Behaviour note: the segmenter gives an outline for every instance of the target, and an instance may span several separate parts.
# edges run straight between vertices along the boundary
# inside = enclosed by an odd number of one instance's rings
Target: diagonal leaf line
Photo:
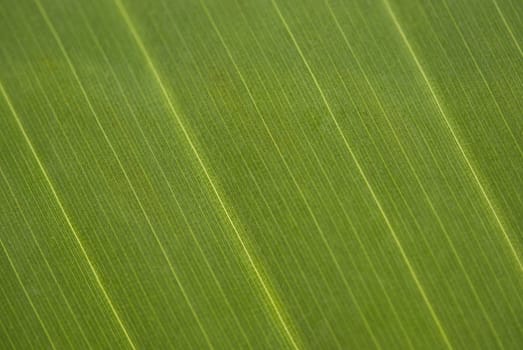
[[[15,275],[16,279],[22,290],[25,297],[29,303],[31,308],[44,332],[44,333],[52,348],[56,350],[57,348],[46,326],[31,297],[28,292],[22,279],[3,241],[0,238],[0,245],[7,259],[9,264]]]
[[[501,341],[491,319],[486,311],[483,303],[480,298],[468,272],[465,267],[459,253],[450,237],[449,233],[434,205],[434,204],[420,178],[405,149],[401,140],[391,122],[389,116],[384,107],[381,100],[378,96],[376,89],[371,82],[360,61],[349,42],[349,41],[328,1],[325,2],[336,26],[343,38],[348,48],[356,62],[359,69],[362,73],[365,81],[371,90],[374,98],[378,105],[380,110],[385,117],[387,123],[392,132],[394,138],[398,144],[402,153],[406,160],[409,168],[416,180],[430,209],[443,232],[451,250],[456,259],[475,298],[479,305],[482,312],[497,340],[501,347]]]
[[[32,154],[51,192],[53,197],[56,201],[63,216],[75,239],[82,254],[87,262],[89,268],[92,273],[99,288],[109,307],[131,348],[136,349],[136,347],[127,330],[108,293],[103,284],[99,274],[92,261],[85,247],[62,202],[48,173],[24,127],[19,116],[10,99],[1,81],[0,82],[0,89],[4,97],[20,131]]]
[[[247,259],[276,316],[284,330],[293,348],[299,349],[297,341],[285,319],[283,311],[277,301],[274,294],[269,285],[253,255],[247,246],[246,240],[242,235],[238,226],[232,216],[231,211],[226,204],[224,199],[213,179],[207,166],[204,162],[188,130],[175,107],[167,90],[143,42],[127,12],[121,0],[114,0],[117,7],[139,48],[146,60],[148,65],[162,92],[170,111],[175,118],[197,161],[205,175],[213,192],[234,232]]]
[[[62,122],[59,118],[59,114],[53,105],[45,91],[46,91],[42,84],[39,77],[35,71],[33,66],[30,64],[27,66],[32,74],[33,79],[29,79],[30,82],[35,82],[41,94],[42,93],[46,103],[50,110],[50,113],[53,117],[61,132],[61,136],[69,148],[73,156],[79,167],[80,173],[87,173],[87,172],[83,164],[73,146],[65,130]],[[114,232],[114,228],[110,220],[107,216],[107,212],[101,208],[104,217],[108,222],[110,230]],[[24,46],[17,39],[19,47],[24,54],[25,59],[29,62]],[[94,193],[97,193],[88,177],[87,182],[87,188]],[[123,258],[128,260],[122,264],[130,266],[129,258],[124,250]],[[100,209],[102,206],[99,197],[95,195],[96,201]],[[96,160],[93,164],[101,171],[98,163]],[[106,177],[102,176],[98,178],[106,183]],[[37,40],[36,45],[41,51],[42,49]],[[59,91],[64,99],[67,97],[63,95],[63,91]],[[146,298],[146,303],[150,304],[149,298]],[[121,242],[117,239],[117,243],[121,246]],[[133,270],[133,275],[136,276],[134,269]],[[141,283],[139,283],[141,289],[143,288]],[[104,249],[100,250],[107,254]],[[162,326],[161,328],[164,333],[164,327]],[[155,314],[153,309],[151,314]]]
[[[403,336],[406,338],[410,348],[414,348],[408,335],[404,327],[403,323],[399,318],[397,311],[383,282],[365,245],[362,240],[361,235],[355,227],[348,213],[343,205],[333,184],[317,153],[311,144],[309,139],[305,134],[299,122],[295,125],[302,131],[304,139],[309,147],[310,151],[314,158],[327,183],[331,190],[334,197],[339,205],[350,225],[352,231],[354,231],[356,239],[365,256],[367,261],[375,276],[395,317],[403,333]],[[292,109],[292,105],[288,95],[285,91],[278,76],[263,49],[251,29],[251,32],[261,54],[269,65],[271,71],[282,92],[287,105]],[[342,79],[339,72],[336,68],[335,70],[340,79],[349,98],[353,104],[355,103],[350,94],[345,83]],[[367,129],[367,134],[372,141],[374,142],[368,130]],[[361,113],[358,112],[358,113],[362,119]],[[332,64],[332,58],[327,54],[331,60]],[[267,93],[268,93],[264,84],[263,84]],[[380,157],[384,161],[380,153]]]
[[[266,197],[266,192],[261,188],[260,183],[254,174],[252,169],[248,164],[243,153],[235,141],[234,145],[248,173],[250,178],[254,184],[259,196],[267,209],[272,220],[277,225],[280,233],[284,233],[282,225],[278,223],[278,219],[274,215],[274,211]],[[299,269],[300,274],[306,283],[309,293],[314,294],[311,283],[307,278],[304,272],[303,266],[299,263],[293,250],[289,245],[287,240],[285,239],[286,248]],[[287,201],[283,200],[281,193],[276,188],[276,193],[280,196],[283,205],[289,214],[289,217],[295,227],[299,226],[294,215],[288,205]],[[268,171],[268,167],[266,162],[263,158],[262,153],[255,143],[252,143],[257,156],[264,168],[264,169]],[[214,107],[218,112],[223,122],[226,123],[219,112],[219,108],[216,101],[207,85],[206,90],[208,95]],[[327,322],[327,326],[339,348],[342,348],[332,328],[331,322]],[[321,310],[320,313],[326,320],[327,318],[318,302],[318,298],[313,298],[316,306]],[[184,47],[189,51],[186,41],[183,36],[179,33],[180,40],[184,43]],[[197,64],[196,67],[200,79],[205,80],[200,68]],[[276,181],[272,175],[268,172],[268,177],[273,183]],[[305,314],[300,304],[298,306],[303,316]],[[228,127],[226,128],[229,136],[233,138]],[[312,332],[310,325],[308,331]],[[229,73],[227,77],[231,78]],[[239,12],[243,12],[240,8]]]
[[[200,78],[200,79],[204,79],[200,66],[196,64],[197,60],[191,52],[185,39],[174,19],[172,18],[171,14],[164,1],[161,1],[162,5],[164,8],[169,18],[172,23],[179,38],[182,42],[183,46],[191,56],[192,61],[196,63],[194,65]],[[236,149],[239,154],[243,164],[248,172],[250,177],[253,181],[259,194],[266,206],[270,212],[270,208],[265,197],[263,192],[260,187],[258,182],[254,176],[250,167],[247,163],[242,153],[239,149],[237,143],[233,143]],[[205,89],[211,102],[213,106],[216,110],[222,121],[225,122],[221,113],[219,113],[216,99],[212,95],[210,91],[208,86],[206,86]],[[156,27],[157,34],[158,34],[164,46],[167,47],[167,44],[163,35],[162,35],[160,30]],[[232,137],[229,129],[226,128],[229,136]],[[171,52],[169,50],[169,57],[173,59]],[[257,151],[258,153],[258,148],[254,145]],[[265,164],[262,159],[263,164]],[[272,210],[271,213],[272,216]]]
[[[398,249],[428,309],[447,347],[451,349],[453,348],[449,340],[445,330],[430,301],[424,288],[421,283],[413,266],[402,245],[394,228],[372,186],[363,168],[355,154],[340,126],[324,93],[302,50],[275,0],[271,0],[273,6],[291,39],[307,69],[327,109],[329,114],[333,121],[348,151],[365,183],[387,226],[392,235]]]
[[[118,89],[125,101],[126,106],[136,124],[148,150],[152,156],[152,158],[160,171],[162,177],[168,188],[171,195],[175,202],[177,207],[180,211],[185,224],[188,228],[191,236],[195,242],[198,250],[202,256],[204,261],[212,276],[214,281],[217,285],[220,293],[223,297],[234,318],[236,323],[247,343],[249,343],[249,340],[242,325],[233,309],[231,304],[225,293],[222,285],[219,281],[217,276],[207,256],[204,252],[200,243],[190,223],[170,182],[164,169],[156,155],[142,127],[139,122],[135,112],[132,107],[130,100],[120,80],[119,80],[113,67],[110,63],[108,58],[102,46],[91,25],[87,20],[83,11],[80,11],[86,25],[90,34],[108,66],[111,73],[116,82]],[[250,343],[248,347],[252,347]]]
[[[523,57],[523,42],[518,35],[519,8],[510,0],[484,0],[467,16],[450,0],[431,5],[399,0],[340,2],[336,0],[313,2],[214,0],[183,1],[97,0],[90,5],[53,4],[51,0],[8,1],[0,7],[12,10],[0,25],[0,118],[0,267],[8,278],[0,289],[0,347],[54,349],[114,345],[132,350],[157,344],[162,348],[259,348],[305,349],[314,348],[409,348],[508,347],[519,342],[523,251],[519,237],[517,212],[523,201],[517,187],[521,149],[518,132],[518,58]],[[499,60],[484,60],[484,48],[500,53]],[[60,239],[71,242],[65,257]],[[423,35],[432,39],[421,46]],[[457,122],[468,113],[467,123]],[[446,97],[454,97],[453,109]]]
[[[16,349],[17,347],[14,343],[9,331],[8,332],[7,327],[1,318],[0,321],[0,327],[2,330],[8,341],[10,346],[11,346],[11,349]],[[10,325],[11,327],[11,322]],[[2,294],[4,294],[3,292]]]
[[[244,76],[234,58],[231,52],[212,17],[205,5],[201,2],[204,9],[208,17],[226,52],[242,82],[257,113],[260,117],[263,125],[280,158],[288,173],[313,222],[316,229],[317,229],[330,257],[335,265],[337,273],[342,277],[342,281],[348,292],[364,324],[365,328],[369,334],[375,346],[380,350],[381,346],[368,320],[359,304],[338,260],[335,255],[333,250],[327,239],[324,231],[319,222],[317,217],[312,208],[288,163],[285,158],[281,149],[274,137],[260,109]]]
[[[28,65],[36,83],[43,95],[47,105],[49,107],[51,114],[54,118],[54,120],[59,127],[66,142],[70,149],[75,160],[78,164],[82,173],[85,173],[86,171],[73,146],[70,141],[69,137],[67,136],[61,121],[58,117],[58,113],[47,95],[41,82],[32,65]],[[20,42],[19,38],[16,37],[19,47],[24,54],[25,59],[29,61],[24,47]],[[41,50],[43,50],[34,36],[32,30],[28,27],[37,47]],[[94,193],[96,192],[93,188],[91,181],[87,179],[88,188]],[[100,166],[96,160],[95,165],[100,172],[104,172],[100,168]],[[99,197],[95,196],[97,204],[102,207]],[[128,256],[124,253],[124,256],[128,261],[123,263],[130,265]],[[114,232],[114,226],[108,221],[110,229]],[[141,283],[139,283],[140,287],[144,294],[146,294]],[[107,185],[107,179],[102,176],[101,178]],[[133,274],[135,278],[139,279],[136,275],[136,273],[133,268]],[[151,305],[149,298],[146,298],[146,303]],[[151,308],[152,314],[156,315],[155,310]],[[63,91],[60,91],[64,99],[66,99],[66,95],[63,95]],[[104,219],[108,220],[104,210]],[[164,327],[161,327],[162,333],[165,333]],[[121,242],[117,240],[118,243],[121,247]],[[90,147],[87,148],[92,151]]]
[[[273,212],[263,190],[261,189],[260,184],[256,177],[254,176],[253,171],[247,162],[243,154],[240,150],[237,143],[233,143],[248,173],[250,178],[253,182],[259,195],[266,207],[269,211],[270,215],[274,222],[277,222]],[[191,56],[192,61],[196,62],[197,60],[191,52],[184,37],[177,26],[168,9],[162,0],[165,9],[177,33],[179,38],[182,42],[184,47]],[[219,111],[216,99],[212,95],[207,85],[205,89],[211,102],[221,119],[223,123],[225,123],[223,116]],[[305,280],[309,291],[311,291],[311,285],[305,276],[302,267],[298,262],[295,255],[290,248],[289,252],[297,264],[301,274]],[[267,170],[267,165],[261,155],[259,149],[254,142],[253,146],[259,159]],[[205,80],[198,64],[194,64],[195,67],[198,73],[200,79]],[[157,32],[165,46],[167,45],[160,31],[159,32],[157,27]],[[291,213],[290,216],[297,227],[298,226],[296,219]],[[229,128],[226,128],[229,136],[233,137],[230,132]],[[281,232],[283,233],[281,224],[277,224]],[[271,175],[269,176],[271,180],[275,181]],[[283,201],[285,206],[287,207],[286,201]],[[332,332],[331,326],[329,321],[329,327]],[[333,332],[333,335],[337,342],[336,337]],[[317,304],[317,300],[315,297],[315,301]],[[168,55],[172,58],[171,54]]]
[[[476,217],[481,217],[481,224],[484,230],[488,233],[489,229],[486,225],[485,220],[491,223],[492,219],[489,215],[485,215],[479,212],[477,206],[473,206]],[[444,53],[447,59],[450,60],[447,51],[441,42],[441,41],[436,35],[436,41],[439,47]],[[495,273],[492,266],[491,261],[485,255],[485,250],[481,249],[482,256],[486,258],[486,262],[489,267],[491,272]],[[455,191],[451,191],[453,197],[460,210],[463,210],[463,208],[459,203]],[[422,8],[421,9],[425,20],[428,21],[428,15],[427,11]],[[431,155],[432,159],[435,159],[434,154],[429,145],[425,142]],[[460,79],[458,82],[463,90],[464,92],[465,88]],[[436,163],[437,167],[442,175],[443,171],[440,166]],[[434,30],[433,26],[429,24],[429,28],[431,29],[432,33],[436,33]],[[512,255],[510,253],[508,258],[512,259]],[[457,173],[461,170],[454,168]],[[454,75],[457,72],[453,69]],[[474,229],[469,224],[470,229]],[[451,185],[446,181],[449,187]],[[484,208],[479,208],[480,210],[484,210]],[[497,235],[493,238],[499,238]],[[461,157],[461,156],[458,152],[458,156]],[[468,174],[467,169],[465,174]],[[473,186],[476,186],[473,181]],[[503,292],[503,288],[501,291]],[[422,139],[425,140],[425,138]],[[504,245],[504,239],[503,242]]]
[[[333,250],[326,237],[325,233],[320,224],[312,208],[288,163],[286,160],[280,147],[276,141],[261,111],[243,74],[237,64],[230,50],[216,24],[210,13],[204,3],[201,0],[200,2],[207,16],[235,69],[257,113],[261,119],[262,124],[275,148],[277,153],[290,177],[312,220],[316,229],[320,233],[320,237],[326,247],[327,251],[335,266],[337,272],[342,278],[343,283],[347,290],[364,324],[365,328],[369,334],[376,348],[382,349],[373,330],[368,320],[359,304],[338,260],[335,255]]]
[[[0,175],[3,179],[7,187],[9,193],[13,199],[17,209],[20,213],[22,217],[24,223],[28,229],[40,255],[46,267],[50,274],[52,279],[65,303],[68,310],[71,314],[73,318],[74,323],[77,325],[81,335],[88,345],[91,350],[92,346],[87,338],[83,328],[81,326],[76,313],[75,313],[58,280],[57,276],[55,272],[51,266],[43,250],[41,245],[37,239],[34,231],[19,201],[11,184],[6,175],[0,166]]]
[[[87,104],[90,111],[93,115],[98,126],[102,134],[126,180],[136,201],[140,208],[149,228],[150,228],[154,238],[158,245],[178,286],[194,317],[196,322],[202,333],[209,347],[214,348],[204,327],[185,289],[181,283],[180,279],[169,257],[165,248],[162,243],[146,210],[136,191],[124,166],[105,130],[98,116],[71,60],[60,38],[41,3],[40,5],[40,0],[35,0],[38,8],[47,25],[65,58]],[[131,337],[127,338],[131,343]]]
[[[446,0],[442,0],[443,4],[450,17],[451,20],[464,45],[467,52],[470,57],[472,62],[488,92],[491,97],[496,109],[502,120],[508,132],[520,154],[523,158],[523,151],[520,146],[512,130],[509,126],[504,114],[485,76],[472,52],[470,47],[465,38],[462,31],[459,26],[452,12],[449,8]]]
[[[438,97],[425,71],[403,29],[388,0],[383,0],[386,9],[409,52],[425,82],[433,98],[437,108],[441,115],[447,127],[451,134],[453,139],[475,182],[480,192],[492,214],[508,246],[518,265],[519,269],[523,271],[523,265],[515,247],[510,238],[504,225],[482,183],[479,178],[478,173],[473,165],[460,141],[454,128],[446,114]]]
[[[492,1],[495,6],[497,12],[500,17],[501,18],[504,25],[509,34],[517,49],[521,56],[523,57],[523,50],[517,40],[515,36],[513,31],[510,26],[497,1],[498,0],[492,0]]]

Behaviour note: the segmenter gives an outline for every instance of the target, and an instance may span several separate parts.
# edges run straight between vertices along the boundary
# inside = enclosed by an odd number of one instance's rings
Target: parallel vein
[[[87,263],[89,268],[93,275],[98,286],[112,313],[131,348],[136,349],[136,347],[123,321],[115,307],[114,304],[101,280],[99,273],[95,267],[85,247],[80,238],[80,236],[72,222],[69,215],[66,210],[44,165],[41,160],[20,119],[4,87],[2,82],[0,82],[0,89],[16,122],[16,123],[36,162],[51,192],[53,197],[56,201],[63,216],[75,239],[81,252]]]
[[[395,242],[402,258],[406,265],[430,313],[445,343],[449,349],[453,348],[449,340],[445,330],[430,301],[409,258],[406,253],[390,220],[384,209],[358,159],[341,128],[327,99],[325,94],[304,54],[280,9],[275,0],[271,0],[272,3],[290,38],[299,54],[311,77],[329,114],[335,125],[338,132],[341,137],[346,148],[354,162],[369,191]]]
[[[163,81],[131,19],[128,14],[121,0],[114,0],[117,7],[144,57],[160,88],[167,104],[170,110],[181,130],[205,176],[207,179],[211,188],[235,234],[236,237],[264,293],[272,308],[274,313],[283,329],[284,332],[293,348],[300,349],[298,342],[286,318],[282,309],[262,272],[249,249],[246,240],[243,236],[238,225],[232,217],[231,209],[227,205],[223,196],[218,189],[217,185],[213,179],[207,166],[204,162],[187,128],[168,93]]]
[[[445,123],[452,136],[452,137],[476,184],[481,194],[488,206],[496,223],[500,229],[505,240],[521,271],[523,271],[523,265],[518,253],[508,234],[506,229],[490,198],[480,180],[478,173],[472,164],[447,115],[443,108],[441,103],[426,73],[395,14],[392,9],[389,0],[383,0],[385,7],[407,48],[419,71],[423,78]]]
[[[162,254],[165,259],[172,274],[199,328],[200,329],[209,348],[213,349],[214,347],[203,325],[199,315],[197,314],[188,294],[183,286],[171,260],[168,255],[166,250],[141,200],[120,158],[107,134],[91,101],[65,48],[54,26],[48,16],[46,11],[41,4],[39,0],[35,0],[38,8],[62,53],[81,92],[87,104],[88,108],[94,117],[95,121],[112,153],[145,219]]]

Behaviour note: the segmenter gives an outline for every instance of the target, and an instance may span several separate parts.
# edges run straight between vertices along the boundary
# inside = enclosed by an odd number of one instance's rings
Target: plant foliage
[[[0,6],[0,349],[284,349],[523,349],[523,7],[519,0],[351,0],[153,0],[3,0]]]

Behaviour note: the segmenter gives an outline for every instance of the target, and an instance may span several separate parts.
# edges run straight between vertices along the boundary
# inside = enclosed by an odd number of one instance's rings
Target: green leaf
[[[523,20],[523,8],[517,0],[443,1],[401,0],[292,0],[154,0],[4,0],[0,5],[0,348],[11,349],[460,349],[521,349],[523,345]]]

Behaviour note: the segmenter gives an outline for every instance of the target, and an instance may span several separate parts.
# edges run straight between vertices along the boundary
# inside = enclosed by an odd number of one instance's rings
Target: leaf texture
[[[520,349],[523,345],[523,113],[523,5],[513,0],[450,1],[230,0],[92,0],[3,0],[0,5],[0,349]]]

